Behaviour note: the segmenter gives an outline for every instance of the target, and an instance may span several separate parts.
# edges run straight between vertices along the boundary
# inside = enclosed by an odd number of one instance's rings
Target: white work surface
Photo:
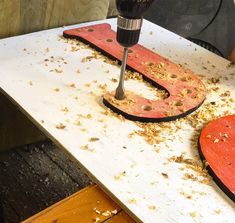
[[[199,159],[196,147],[192,145],[191,139],[195,134],[195,129],[184,121],[171,122],[168,132],[167,128],[162,129],[160,135],[165,141],[151,146],[144,138],[135,133],[131,138],[129,134],[142,129],[136,123],[128,120],[123,121],[113,116],[104,114],[106,109],[101,102],[101,98],[105,91],[101,85],[107,84],[107,91],[115,90],[117,83],[112,82],[112,78],[118,78],[120,71],[118,67],[104,62],[102,58],[89,61],[81,61],[84,57],[92,55],[92,50],[86,47],[76,51],[76,46],[60,38],[64,29],[84,26],[82,25],[61,28],[0,40],[0,87],[28,116],[38,126],[60,146],[73,155],[92,178],[102,188],[139,222],[154,223],[189,223],[193,222],[214,223],[230,223],[235,222],[234,203],[211,181],[209,185],[199,182],[201,178],[197,172],[187,168],[185,163],[169,162],[169,158],[184,153],[186,158]],[[235,96],[235,85],[234,81],[235,71],[234,67],[227,68],[229,62],[152,23],[144,21],[140,43],[146,47],[156,51],[161,55],[192,69],[196,73],[204,75],[202,79],[206,84],[208,77],[222,77],[218,83],[213,86],[221,88],[221,93],[229,89],[233,97]],[[145,84],[134,81],[127,81],[126,89],[140,92],[152,98],[153,94]],[[199,109],[207,110],[206,103],[211,100],[221,103],[219,94],[209,90],[207,102]],[[217,112],[223,113],[224,109],[233,114],[235,106],[231,99],[231,106],[224,105]],[[197,179],[184,179],[186,172],[194,175]],[[109,20],[100,22],[109,22],[116,29],[116,20]],[[55,128],[61,123],[65,125],[63,129]],[[93,137],[100,140],[88,140]]]

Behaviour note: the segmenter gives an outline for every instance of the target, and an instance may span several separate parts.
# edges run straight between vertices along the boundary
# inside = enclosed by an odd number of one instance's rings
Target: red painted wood
[[[226,116],[213,121],[206,126],[202,131],[199,141],[199,146],[200,152],[203,158],[205,158],[209,165],[211,172],[215,178],[215,180],[224,191],[235,201],[235,114],[230,116]]]
[[[129,92],[127,99],[133,101],[130,105],[125,100],[121,102],[114,99],[114,92],[107,93],[104,97],[104,102],[108,107],[130,119],[142,121],[167,121],[182,117],[190,113],[199,107],[205,99],[206,95],[206,89],[199,77],[194,74],[189,70],[182,67],[155,53],[140,45],[135,45],[129,54],[127,64],[129,68],[143,75],[144,79],[150,82],[155,86],[168,91],[169,97],[163,100],[150,100],[138,95],[138,92]],[[123,49],[116,41],[116,33],[112,31],[109,24],[102,24],[64,31],[64,36],[70,38],[76,38],[88,43],[93,47],[117,60],[121,61],[122,57]]]

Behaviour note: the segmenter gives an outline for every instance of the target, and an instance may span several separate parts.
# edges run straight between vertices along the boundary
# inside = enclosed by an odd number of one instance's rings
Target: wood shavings
[[[154,186],[159,183],[157,182],[159,181],[153,181],[149,183],[151,184],[150,185]]]
[[[87,119],[91,119],[92,117],[92,115],[91,114],[87,114],[86,117]]]
[[[183,175],[183,179],[186,180],[198,181],[199,182],[205,184],[209,184],[211,180],[210,176],[208,174],[207,169],[206,171],[207,162],[202,162],[199,160],[195,160],[187,158],[186,157],[185,159],[183,154],[180,156],[174,156],[170,158],[169,157],[169,161],[179,163],[183,163],[186,165],[187,169],[193,170],[197,175],[196,177],[193,173],[188,173],[188,172]],[[182,171],[185,169],[181,169]]]
[[[129,70],[126,70],[125,73],[125,80],[129,80],[130,79],[134,80],[143,81],[143,76],[137,72],[133,72]]]
[[[63,73],[63,70],[55,68],[54,71],[59,74]]]
[[[58,129],[62,129],[61,130],[66,128],[66,126],[64,124],[60,123],[56,125],[57,130]]]
[[[76,87],[75,83],[70,83],[72,84],[67,85],[72,88],[76,88]]]
[[[115,66],[119,66],[119,61],[110,59],[108,57],[104,57],[106,58],[102,61],[108,64],[114,65]]]
[[[222,134],[221,136],[227,138],[228,138],[228,134],[224,133],[226,134]]]
[[[208,176],[209,177],[199,180],[199,182],[206,185],[210,185],[211,181],[211,178]]]
[[[130,133],[128,134],[128,138],[133,138],[135,134],[133,131],[132,133]]]
[[[101,211],[100,211],[95,208],[92,210],[96,211],[94,212],[100,215],[101,213]]]
[[[112,210],[111,213],[115,215],[119,212],[115,209],[116,210]]]
[[[77,117],[80,118],[86,118],[87,115],[79,114],[77,114]]]
[[[169,159],[169,161],[173,161],[177,163],[181,163],[184,162],[184,155],[182,154],[179,156],[174,156]]]
[[[119,212],[115,209],[116,210],[107,210],[102,212],[99,210],[97,210],[97,208],[92,209],[94,210],[96,214],[101,215],[106,217],[110,217],[117,214]]]
[[[94,223],[98,223],[102,221],[101,220],[99,217],[97,217],[94,219]]]
[[[187,173],[185,173],[183,177],[184,180],[189,180],[189,179],[193,181],[197,181],[198,179],[195,175]]]
[[[120,180],[124,177],[126,176],[126,171],[124,171],[120,173],[119,174],[114,176],[115,181],[116,180]]]
[[[156,210],[158,208],[154,205],[149,205],[148,208],[150,210]]]
[[[190,212],[189,215],[190,213],[190,217],[194,218],[198,215],[197,214],[196,212]]]
[[[171,123],[144,123],[136,122],[136,124],[142,129],[134,131],[134,134],[136,134],[143,137],[150,145],[158,144],[161,142],[165,142],[166,138],[165,140],[163,133],[165,132],[174,133],[174,128],[171,128]],[[174,136],[174,134],[171,135]]]
[[[194,160],[189,158],[185,158],[183,153],[179,156],[173,156],[170,158],[169,159],[170,162],[182,163],[186,164],[186,167],[196,172],[200,175],[206,177],[208,177],[208,174],[206,169],[205,168],[207,164],[202,162],[199,160]]]
[[[107,84],[99,84],[98,86],[101,90],[106,91],[107,91]]]
[[[81,126],[82,124],[80,120],[78,119],[77,119],[74,124],[78,126]]]
[[[220,94],[220,97],[230,97],[231,96],[231,92],[229,91],[225,91],[224,93]]]
[[[47,53],[51,52],[49,51],[51,50],[47,47],[44,51]]]
[[[105,111],[101,112],[103,115],[108,116],[112,116],[117,118],[122,121],[125,121],[126,120],[123,116],[113,112],[111,109],[107,108],[106,107]]]
[[[88,144],[81,146],[80,149],[86,151],[90,152],[94,152],[95,150],[91,148],[90,148]]]
[[[67,113],[69,112],[69,109],[67,107],[63,107],[61,110],[62,112]]]
[[[131,204],[137,204],[137,200],[134,198],[132,198],[128,200],[128,203]]]
[[[112,216],[112,215],[111,211],[108,210],[102,213],[102,215],[106,217],[108,217]]]
[[[83,86],[88,87],[92,86],[91,85],[90,83],[87,83]]]
[[[53,64],[57,64],[58,67],[52,70],[49,71],[52,72],[61,73],[64,71],[60,68],[64,65],[68,64],[63,57],[56,57],[52,56],[49,58],[44,59],[44,63],[42,63],[46,66],[48,66],[49,63]]]
[[[54,88],[53,91],[58,92],[61,90],[58,88]]]
[[[164,178],[168,179],[169,177],[167,173],[161,173],[161,174]]]
[[[197,110],[196,112],[191,114],[182,120],[185,120],[186,122],[187,123],[196,130],[196,131],[201,129],[204,125],[213,120],[217,118],[218,116],[217,111],[217,107],[219,107],[219,105],[214,106],[214,105],[210,104],[212,103],[205,102],[201,108],[202,109]]]
[[[219,209],[215,209],[217,210],[214,210],[214,213],[218,215],[222,213],[223,212]]]
[[[89,142],[95,142],[101,140],[99,138],[95,137],[91,137],[89,140]]]
[[[183,191],[181,191],[180,194],[182,195],[187,199],[192,199],[192,195],[188,194]]]
[[[89,131],[85,128],[80,129],[81,132],[87,132]]]
[[[117,83],[119,81],[117,79],[113,78],[110,80],[114,83]]]
[[[89,56],[82,58],[81,62],[84,63],[89,62],[93,59],[99,59],[99,55],[101,55],[97,52],[93,52],[92,56]]]
[[[79,48],[81,47],[76,46],[72,46],[71,48],[71,52],[76,52],[81,49]]]
[[[92,55],[94,59],[99,59],[104,57],[100,52],[93,50]]]
[[[113,104],[119,106],[131,106],[137,102],[130,96],[132,96],[130,92],[126,91],[125,93],[126,97],[122,100],[119,100],[117,99],[112,95],[111,94],[108,100]]]
[[[213,77],[209,79],[208,79],[207,83],[210,84],[216,84],[220,82],[220,78]]]
[[[94,96],[95,96],[95,94],[92,90],[91,92],[90,90],[89,95]]]

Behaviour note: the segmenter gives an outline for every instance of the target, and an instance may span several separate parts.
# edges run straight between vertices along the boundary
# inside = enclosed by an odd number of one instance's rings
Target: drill
[[[117,34],[116,38],[118,43],[122,46],[124,47],[122,63],[120,77],[118,86],[116,90],[115,97],[115,98],[119,100],[123,100],[125,98],[124,87],[124,78],[128,53],[128,48],[133,46],[138,43],[143,19],[143,13],[150,7],[154,0],[116,0],[116,4],[119,15],[118,14],[117,25]]]

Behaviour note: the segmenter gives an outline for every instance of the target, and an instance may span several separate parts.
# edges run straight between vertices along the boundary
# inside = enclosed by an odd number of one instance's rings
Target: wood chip
[[[65,129],[66,127],[64,124],[60,123],[56,125],[56,128],[59,129]]]

